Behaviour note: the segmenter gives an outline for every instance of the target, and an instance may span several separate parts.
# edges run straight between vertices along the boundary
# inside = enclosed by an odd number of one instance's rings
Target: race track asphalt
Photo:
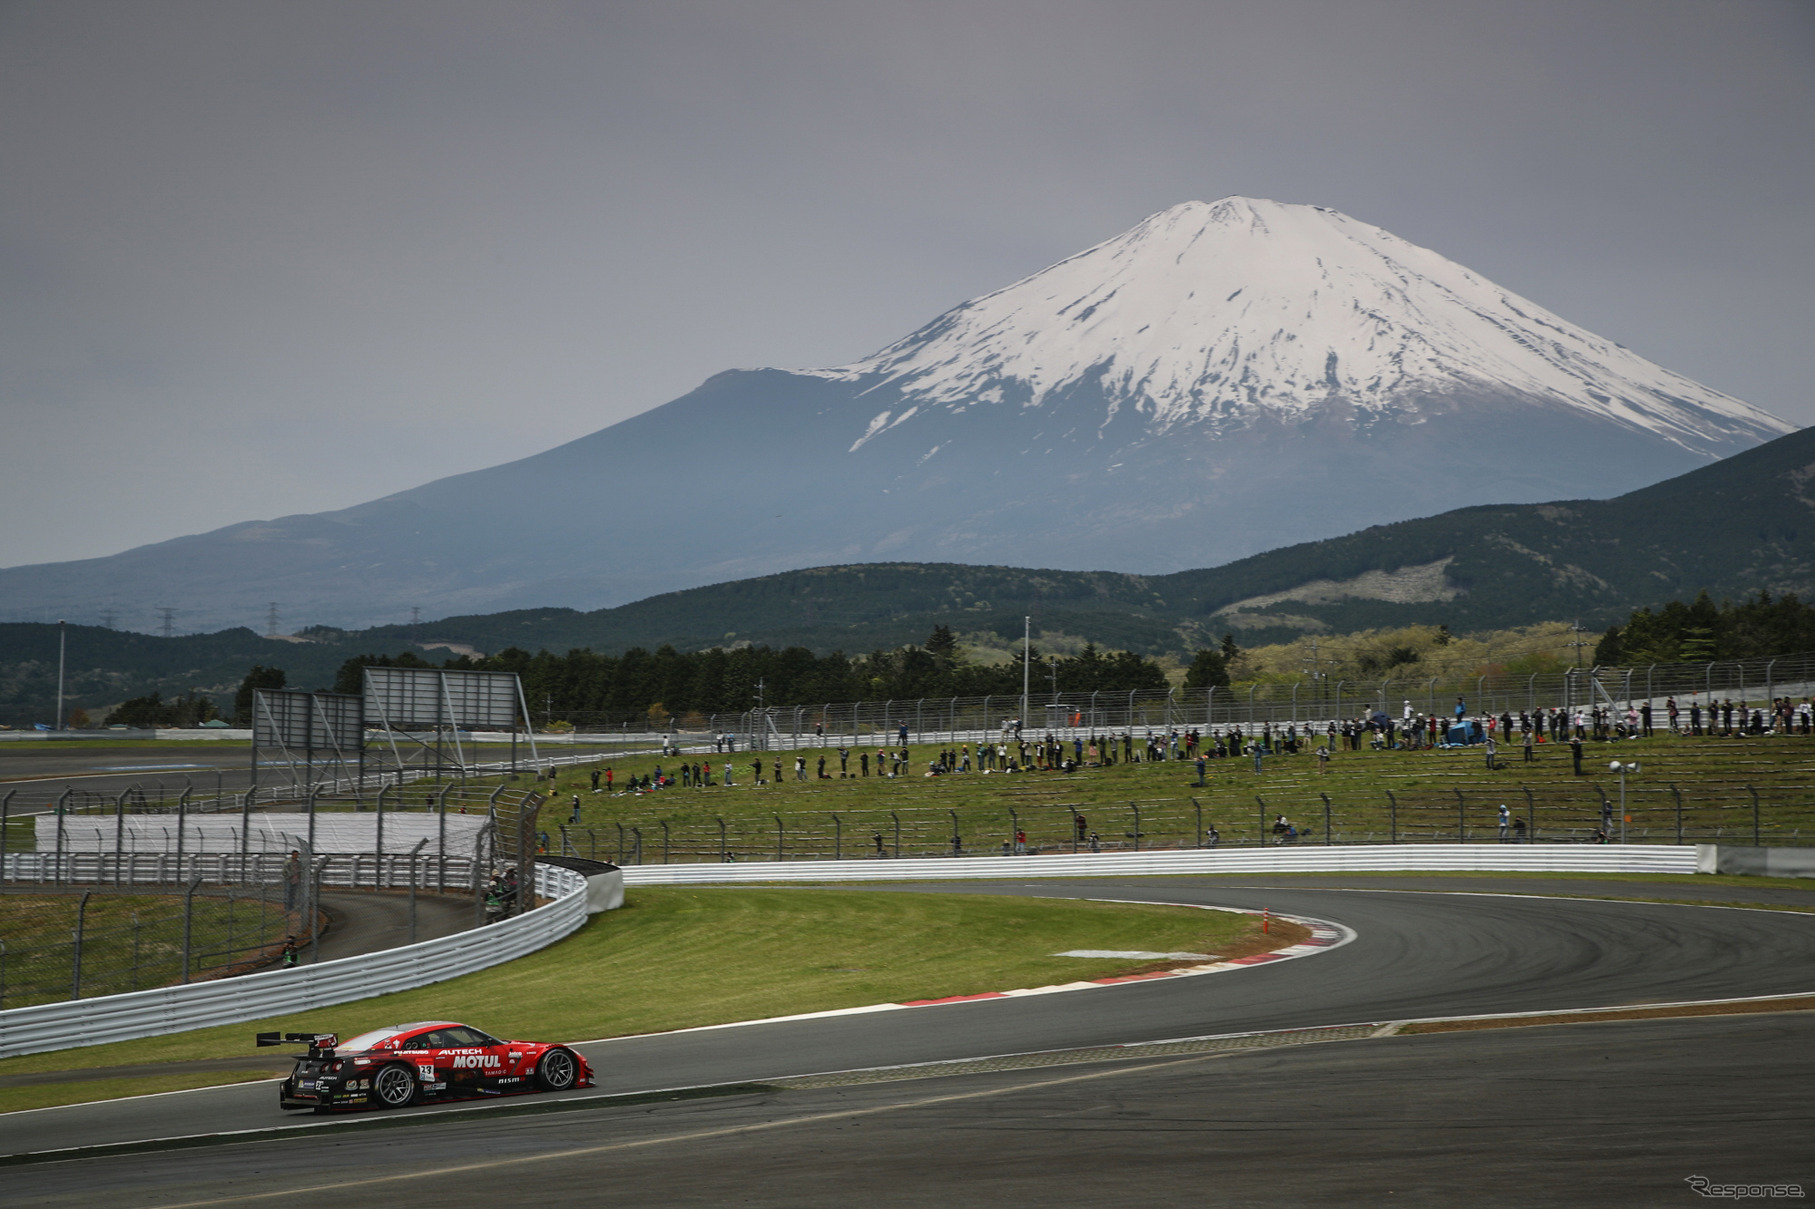
[[[1485,1122],[1503,1061],[1523,1071],[1514,1128],[1477,1130],[1471,1152],[1452,1129],[1440,1148],[1452,1156],[1418,1177],[1427,1190],[1463,1173],[1466,1154],[1498,1155],[1535,1122],[1546,1153],[1566,1154],[1570,1120],[1611,1127],[1625,1109],[1644,1121],[1700,1120],[1729,1096],[1739,1069],[1760,1110],[1731,1118],[1760,1124],[1757,1161],[1774,1155],[1815,1185],[1815,1130],[1785,1146],[1782,1121],[1808,1119],[1775,1107],[1791,1085],[1807,1088],[1815,1029],[1805,1014],[1716,1021],[1665,1021],[1385,1039],[1156,1064],[1089,1066],[627,1107],[602,1099],[631,1092],[774,1080],[809,1073],[1235,1033],[1483,1013],[1815,992],[1815,915],[1655,903],[1531,897],[1529,880],[1409,878],[1377,879],[1163,879],[916,886],[902,892],[1014,893],[1259,907],[1336,921],[1357,932],[1353,943],[1303,959],[1223,973],[1050,995],[601,1041],[581,1046],[598,1071],[600,1106],[498,1126],[522,1154],[633,1119],[661,1138],[711,1122],[797,1116],[829,1103],[909,1104],[976,1081],[1005,1090],[935,1114],[937,1137],[914,1152],[928,1178],[865,1201],[988,1203],[953,1193],[960,1171],[984,1181],[990,1172],[962,1120],[983,1112],[1004,1145],[1051,1157],[1048,1203],[1121,1204],[1106,1184],[1060,1177],[1070,1122],[1108,1113],[1116,1131],[1144,1135],[1129,1153],[1204,1145],[1202,1120],[1225,1121],[1221,1106],[1238,1089],[1259,1119],[1289,1123],[1250,1140],[1275,1167],[1340,1189],[1343,1165],[1368,1162],[1370,1143],[1351,1130],[1333,1158],[1314,1123],[1368,1120],[1409,1148],[1421,1129],[1445,1122],[1435,1090],[1400,1111],[1390,1087],[1463,1078],[1470,1111]],[[316,1150],[376,1163],[385,1152],[429,1172],[415,1139],[455,1137],[485,1114],[428,1107],[390,1116],[388,1122],[419,1116],[438,1127],[316,1137],[319,1119],[281,1115],[271,1086],[252,1084],[0,1117],[0,1152],[11,1153],[298,1125],[283,1141],[194,1151],[156,1163],[187,1163],[197,1190],[221,1172],[288,1171],[276,1184],[303,1189],[318,1174],[295,1157]],[[840,1203],[822,1170],[868,1179],[822,1138],[830,1124],[768,1132],[768,1157],[793,1172],[793,1198],[738,1180],[684,1148],[685,1175],[669,1178],[673,1196],[610,1197],[614,1203]],[[12,1168],[0,1186],[0,1203],[78,1203],[78,1189],[119,1197],[118,1158]],[[1150,1081],[1174,1080],[1184,1127],[1092,1106],[1174,1096]],[[1569,1037],[1589,1036],[1648,1090],[1628,1101]],[[1040,1090],[1012,1130],[1000,1119],[1036,1084],[1097,1071],[1104,1079],[1050,1084],[1071,1090],[1049,1105]],[[1249,1155],[1246,1191],[1222,1203],[1295,1203],[1267,1190],[1258,1158]],[[1524,1199],[1515,1191],[1477,1203],[1580,1203],[1563,1179],[1547,1194]],[[1683,886],[1607,882],[1608,893],[1690,898]],[[906,1136],[874,1152],[877,1173],[907,1160]],[[1412,1197],[1390,1181],[1369,1185],[1389,1203],[1463,1203]],[[118,1203],[166,1204],[180,1199],[175,1182]],[[1662,1162],[1668,1148],[1645,1144],[1619,1127],[1631,1154]],[[699,1142],[706,1154],[736,1151],[730,1132]],[[1778,1168],[1730,1169],[1706,1176],[1763,1179]],[[1606,1138],[1589,1128],[1579,1140],[1585,1154],[1603,1153]],[[501,1166],[498,1188],[541,1172]],[[548,1159],[551,1171],[577,1171],[582,1159]],[[1574,881],[1548,883],[1571,895],[1595,892]],[[372,1201],[339,1190],[325,1198],[350,1205]],[[1199,1157],[1164,1168],[1181,1181]],[[742,1196],[711,1200],[710,1187],[736,1187]],[[939,1147],[967,1156],[947,1170]],[[1726,1159],[1748,1158],[1746,1147],[1732,1141]],[[872,1128],[856,1117],[838,1136]],[[1705,887],[1739,900],[1748,890]]]
[[[434,1129],[387,1130],[17,1168],[4,1173],[0,1203],[24,1206],[334,1205],[357,1209],[405,1204],[662,1206],[666,1209],[907,1207],[1348,1206],[1688,1206],[1701,1202],[1685,1180],[1700,1175],[1718,1183],[1811,1182],[1815,1111],[1806,1092],[1815,1047],[1815,1013],[1792,1015],[1633,1022],[1387,1039],[1248,1054],[983,1073],[949,1078],[448,1122]]]

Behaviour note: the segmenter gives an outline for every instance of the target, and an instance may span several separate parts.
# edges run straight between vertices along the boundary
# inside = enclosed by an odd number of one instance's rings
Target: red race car
[[[500,1040],[469,1026],[449,1021],[425,1021],[372,1030],[341,1044],[333,1034],[258,1033],[257,1045],[307,1044],[309,1050],[279,1087],[281,1108],[323,1111],[363,1106],[399,1108],[427,1100],[454,1100],[513,1094],[532,1090],[563,1091],[592,1085],[591,1068],[577,1052],[563,1045]]]

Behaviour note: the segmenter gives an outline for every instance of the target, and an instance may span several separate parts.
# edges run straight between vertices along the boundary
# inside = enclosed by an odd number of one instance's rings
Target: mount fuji
[[[416,605],[429,616],[550,605],[595,608],[670,590],[802,567],[887,560],[1009,564],[1154,573],[1215,565],[1268,549],[1473,504],[1612,497],[1793,431],[1783,420],[1676,374],[1558,317],[1438,254],[1327,208],[1237,197],[1182,204],[1010,286],[961,305],[871,356],[836,368],[723,372],[682,398],[537,456],[432,483],[345,510],[242,524],[98,559],[0,570],[0,620],[35,620],[150,599],[178,607],[185,626],[255,623],[272,599],[292,618],[347,627],[393,621]]]

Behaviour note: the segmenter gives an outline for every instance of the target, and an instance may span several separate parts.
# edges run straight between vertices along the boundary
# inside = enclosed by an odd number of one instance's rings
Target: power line
[[[1576,655],[1576,666],[1579,670],[1582,665],[1581,648],[1591,644],[1579,636],[1587,631],[1577,621],[1571,624],[1571,633],[1577,636],[1565,645],[1575,649]]]

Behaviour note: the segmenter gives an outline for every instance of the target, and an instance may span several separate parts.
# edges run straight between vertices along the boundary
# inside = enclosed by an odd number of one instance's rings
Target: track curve
[[[1125,984],[1071,994],[987,1000],[877,1013],[761,1023],[591,1042],[579,1046],[599,1073],[596,1095],[773,1079],[828,1071],[1245,1032],[1442,1016],[1590,1007],[1815,991],[1815,915],[1664,903],[1551,898],[1450,889],[1434,879],[1430,889],[1384,888],[1358,877],[1346,886],[1236,884],[1210,879],[1109,879],[1070,883],[967,883],[893,888],[904,893],[983,893],[1174,902],[1278,911],[1336,921],[1355,931],[1355,941],[1307,960],[1262,965],[1226,975]],[[279,1114],[269,1085],[253,1084],[7,1115],[1,1154],[219,1133],[297,1123]]]

